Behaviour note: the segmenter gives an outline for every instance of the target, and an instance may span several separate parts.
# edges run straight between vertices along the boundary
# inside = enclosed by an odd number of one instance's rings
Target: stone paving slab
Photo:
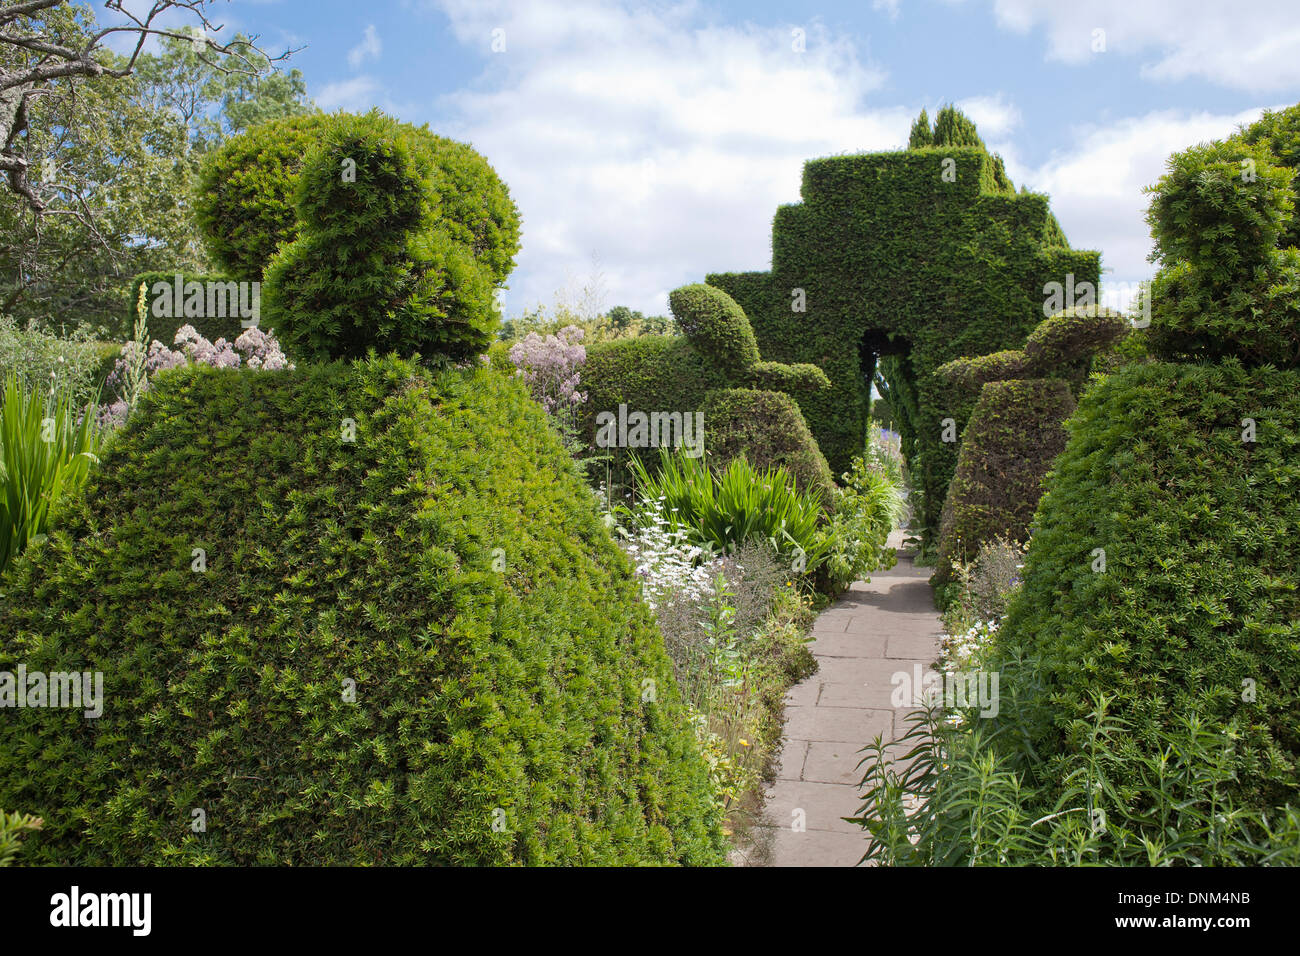
[[[813,653],[819,657],[876,658],[886,656],[887,635],[883,634],[868,635],[845,633],[827,633],[814,630],[812,635],[815,639],[810,646]]]
[[[894,674],[924,675],[939,653],[941,628],[928,583],[929,569],[913,567],[910,556],[901,555],[895,568],[856,583],[815,621],[811,648],[819,664],[818,672],[786,693],[784,740],[774,783],[768,789],[755,850],[745,862],[752,865],[793,866],[855,866],[866,849],[866,831],[842,818],[859,814],[862,749],[878,735],[895,742],[907,729],[905,717],[912,707],[893,708]],[[900,547],[902,535],[895,531],[889,546]],[[894,744],[888,749],[901,756],[902,745]]]
[[[893,729],[893,712],[888,710],[853,707],[824,706],[820,704],[813,707],[787,707],[786,712],[785,739],[790,740],[825,740],[849,743],[870,741],[879,733],[892,739]]]
[[[769,860],[768,865],[800,867],[813,866],[828,866],[847,867],[856,865],[867,847],[861,834],[851,834],[822,830],[810,830],[803,832],[795,832],[787,829],[775,830],[768,846]]]

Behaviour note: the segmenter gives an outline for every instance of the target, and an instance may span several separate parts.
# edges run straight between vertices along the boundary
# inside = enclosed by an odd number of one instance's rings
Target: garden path
[[[867,844],[864,830],[841,819],[859,813],[860,749],[878,734],[893,740],[905,733],[905,716],[912,708],[893,709],[891,677],[897,672],[924,672],[939,655],[941,626],[928,581],[931,569],[914,567],[912,553],[902,550],[903,532],[895,531],[888,544],[898,548],[898,564],[891,570],[874,574],[869,582],[857,582],[817,618],[811,634],[819,671],[790,690],[786,697],[785,730],[775,783],[767,791],[763,818],[753,832],[754,846],[742,863],[774,866],[852,866],[859,862]],[[801,810],[805,829],[795,828]]]

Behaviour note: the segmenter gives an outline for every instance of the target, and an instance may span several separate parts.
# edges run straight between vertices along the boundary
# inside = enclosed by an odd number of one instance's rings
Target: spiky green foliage
[[[487,350],[498,318],[493,294],[514,253],[499,242],[479,248],[474,230],[455,217],[473,205],[454,179],[449,185],[437,157],[418,133],[375,111],[365,116],[336,116],[307,157],[294,189],[299,237],[281,247],[265,274],[265,323],[275,329],[291,351],[308,359],[357,358],[370,349],[461,360]],[[463,166],[468,156],[458,151],[457,162]]]
[[[10,866],[18,855],[23,837],[29,832],[40,829],[42,822],[39,818],[17,812],[7,813],[0,808],[0,867]]]
[[[710,274],[705,281],[731,294],[750,318],[763,356],[775,361],[816,363],[829,376],[832,388],[799,398],[800,407],[834,472],[842,472],[862,449],[877,355],[919,494],[914,502],[927,544],[934,541],[946,488],[956,465],[956,446],[942,442],[943,419],[951,417],[962,427],[975,399],[958,395],[934,372],[952,358],[1020,347],[1042,317],[1047,282],[1098,282],[1099,254],[1067,248],[1043,195],[1013,193],[998,160],[980,146],[945,144],[893,152],[817,159],[805,163],[800,203],[779,208],[773,223],[773,261],[770,273]],[[966,126],[954,117],[944,122],[942,138],[956,138]]]
[[[93,670],[104,674],[105,709],[98,721],[68,710],[12,710],[0,724],[0,805],[40,815],[46,826],[25,840],[23,860],[39,864],[717,864],[724,858],[717,805],[660,638],[631,570],[542,412],[521,385],[490,369],[430,373],[410,361],[387,358],[270,373],[193,366],[160,374],[80,497],[41,547],[29,549],[4,581],[0,612],[0,670]],[[192,832],[193,809],[206,811],[206,832]],[[206,571],[195,571],[195,548],[206,551]]]
[[[5,381],[0,407],[0,573],[4,572],[29,543],[42,537],[61,502],[82,487],[95,463],[105,436],[96,424],[93,410],[77,405],[69,389],[58,389],[52,394],[44,388],[23,385],[13,373]]]
[[[1294,172],[1300,171],[1300,105],[1294,105],[1281,110],[1264,110],[1259,120],[1242,128],[1235,138],[1249,145],[1262,146],[1271,153],[1272,162],[1288,168]],[[1289,247],[1300,246],[1300,221],[1294,215],[1284,227],[1278,242],[1278,246]],[[1292,177],[1291,188],[1294,194],[1300,188],[1300,177]]]
[[[695,542],[728,552],[744,542],[766,542],[800,571],[814,572],[824,560],[831,544],[819,530],[820,498],[814,490],[795,490],[789,474],[782,468],[755,469],[744,457],[732,460],[725,468],[711,469],[702,456],[693,458],[661,448],[657,465],[653,470],[638,458],[632,460],[638,495],[655,505],[672,526],[685,530]]]

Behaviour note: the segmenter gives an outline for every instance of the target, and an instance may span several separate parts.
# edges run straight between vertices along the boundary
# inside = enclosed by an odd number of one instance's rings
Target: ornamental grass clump
[[[0,573],[4,572],[29,543],[43,538],[51,518],[64,499],[76,493],[84,484],[93,466],[98,465],[98,454],[105,437],[92,410],[77,407],[67,388],[53,392],[25,386],[12,373],[5,381],[0,412]]]
[[[643,461],[633,458],[632,467],[639,496],[657,506],[660,514],[674,527],[684,530],[692,541],[727,553],[744,542],[766,542],[796,574],[814,573],[826,558],[831,543],[820,532],[821,505],[816,491],[796,491],[787,471],[777,467],[758,472],[741,456],[716,473],[710,470],[703,457],[691,457],[679,450],[661,449],[657,470],[652,474]]]

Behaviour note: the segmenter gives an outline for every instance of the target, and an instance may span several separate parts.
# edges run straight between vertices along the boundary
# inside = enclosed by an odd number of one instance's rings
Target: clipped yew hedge
[[[1079,289],[1099,278],[1099,254],[1069,249],[1044,195],[1014,192],[998,158],[989,154],[958,110],[947,110],[935,130],[919,120],[913,135],[915,148],[893,152],[828,157],[805,162],[799,203],[779,207],[773,221],[771,271],[709,274],[705,281],[728,292],[748,315],[764,357],[774,361],[818,364],[830,379],[832,387],[800,398],[799,405],[834,473],[843,472],[865,443],[870,391],[878,355],[908,460],[921,491],[918,517],[927,544],[933,544],[946,488],[956,466],[956,446],[942,441],[943,419],[953,418],[960,430],[970,414],[975,397],[956,394],[935,372],[940,365],[959,357],[1021,347],[1030,331],[1044,318],[1045,286],[1052,281]]]
[[[1250,370],[1231,358],[1218,365],[1145,364],[1124,368],[1088,389],[1068,426],[1070,436],[1039,509],[1023,575],[1023,589],[998,637],[1005,718],[1018,726],[1009,737],[1036,780],[1054,785],[1081,767],[1096,694],[1109,696],[1109,713],[1129,725],[1116,739],[1120,759],[1156,754],[1156,733],[1195,711],[1213,731],[1236,735],[1224,752],[1238,802],[1261,809],[1300,799],[1300,458],[1300,372],[1263,367]],[[1135,780],[1112,780],[1136,809],[1146,800]],[[1243,418],[1256,421],[1255,441],[1243,441]]]
[[[625,559],[541,410],[519,384],[491,368],[430,373],[407,360],[373,359],[271,372],[192,367],[161,373],[106,456],[87,491],[61,516],[46,543],[31,548],[0,584],[0,670],[101,670],[106,698],[102,718],[56,709],[8,710],[0,722],[0,806],[44,818],[24,845],[24,862],[90,865],[187,864],[716,864],[724,859],[718,807],[657,631]],[[195,571],[196,548],[206,553],[206,570]]]
[[[817,446],[795,400],[789,395],[781,392],[753,389],[724,389],[710,392],[703,405],[705,448],[712,466],[722,467],[735,458],[743,456],[760,471],[781,466],[788,470],[800,491],[815,489],[828,507],[833,500],[834,483],[827,463]]]
[[[767,460],[775,447],[784,448],[800,461],[798,475],[822,485],[824,458],[810,434],[799,410],[801,402],[829,388],[829,379],[813,364],[784,364],[761,359],[748,318],[736,302],[720,289],[698,283],[674,289],[668,300],[683,336],[644,336],[598,343],[588,348],[581,384],[589,397],[583,408],[585,434],[594,436],[596,415],[627,404],[629,411],[704,412],[706,395],[719,390],[738,389],[746,396],[745,401],[714,404],[714,411],[728,423],[711,425],[706,412],[705,425],[711,448],[721,441],[733,456],[746,451],[752,464]],[[615,450],[611,456],[620,463],[627,459],[627,451]],[[747,421],[741,413],[747,409],[763,417]],[[754,399],[759,393],[781,397]]]
[[[1042,481],[1066,443],[1065,421],[1076,408],[1068,383],[1059,379],[1029,379],[985,383],[962,440],[956,473],[949,487],[941,519],[934,585],[941,585],[950,580],[953,562],[973,559],[983,543],[1000,537],[1021,542],[1026,539],[1042,490]]]

